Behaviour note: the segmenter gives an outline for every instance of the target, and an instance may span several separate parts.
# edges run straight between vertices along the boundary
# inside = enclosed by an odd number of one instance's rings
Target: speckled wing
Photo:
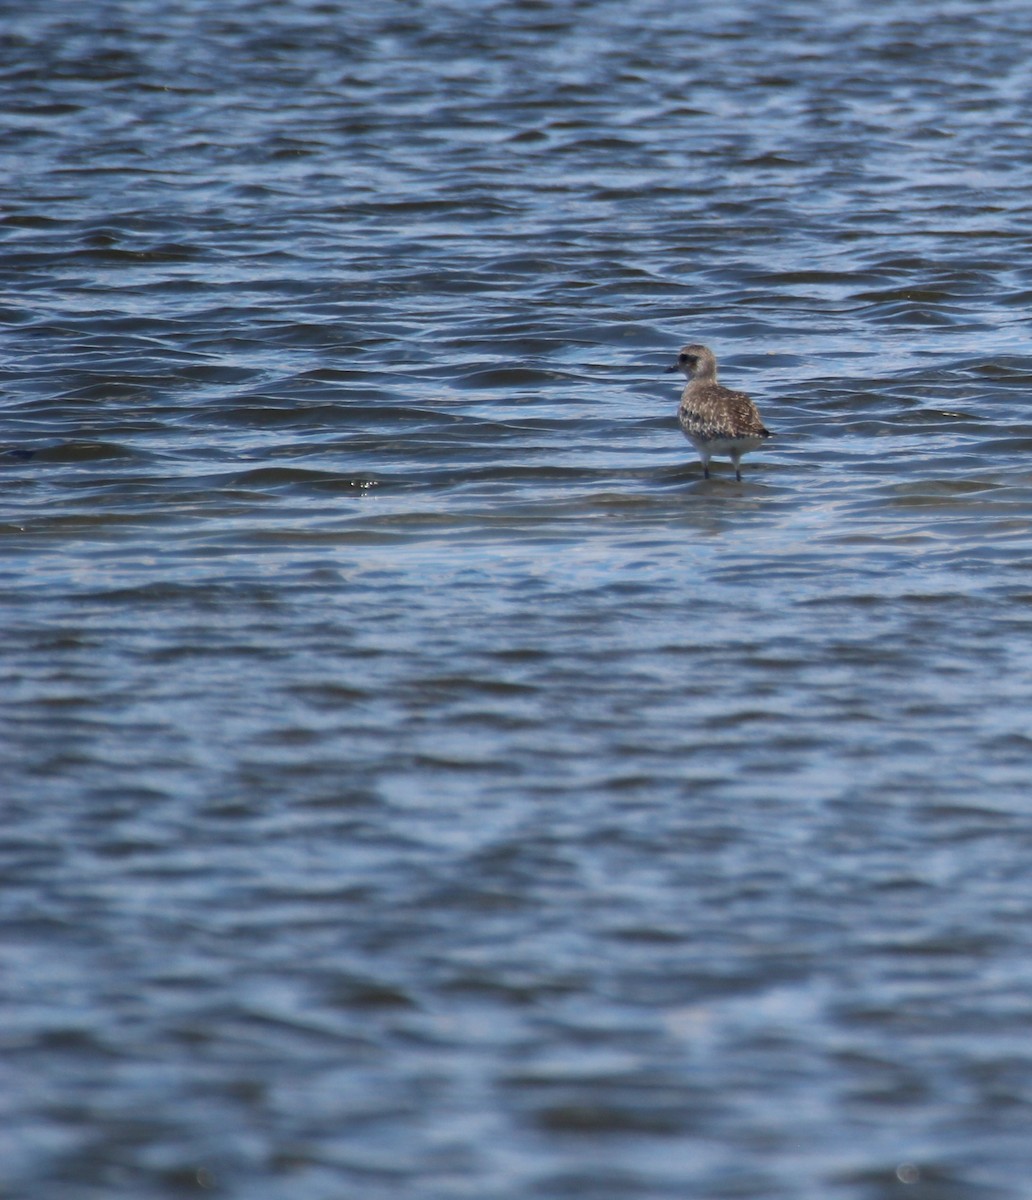
[[[772,436],[765,427],[755,406],[747,395],[711,383],[702,385],[690,384],[684,389],[678,414],[680,425],[687,435],[708,441],[715,439],[734,439],[746,437],[762,439]]]

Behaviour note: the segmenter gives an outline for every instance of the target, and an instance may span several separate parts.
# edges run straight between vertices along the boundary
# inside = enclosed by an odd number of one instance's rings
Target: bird
[[[741,481],[740,459],[743,454],[757,448],[772,434],[764,425],[756,406],[746,394],[726,388],[717,380],[717,359],[709,348],[700,344],[688,344],[682,348],[675,363],[667,368],[667,373],[681,371],[688,381],[682,392],[678,413],[679,422],[684,435],[698,450],[705,478],[710,478],[709,461],[713,455],[728,455],[735,467],[737,481]]]

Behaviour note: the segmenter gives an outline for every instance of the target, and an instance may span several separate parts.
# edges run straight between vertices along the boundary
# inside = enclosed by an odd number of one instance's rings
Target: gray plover
[[[728,455],[735,467],[737,480],[741,481],[740,460],[742,455],[757,448],[772,435],[765,427],[755,406],[746,394],[726,388],[717,382],[717,359],[708,347],[698,344],[690,344],[683,347],[675,363],[666,372],[681,371],[688,381],[682,392],[678,413],[679,423],[686,437],[698,451],[706,479],[710,477],[709,462],[713,455]]]

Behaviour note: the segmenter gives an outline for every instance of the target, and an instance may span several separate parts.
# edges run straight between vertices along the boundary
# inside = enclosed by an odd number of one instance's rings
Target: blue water
[[[1032,13],[1023,3],[714,4],[687,11],[649,0],[537,3],[62,1],[33,7],[0,3],[0,386],[0,814],[0,1197],[151,1200],[203,1194],[241,1200],[686,1200],[1025,1200],[1032,1120],[1032,803],[1032,504],[1028,112]],[[741,485],[724,462],[707,482],[675,419],[678,385],[664,370],[689,339],[713,346],[726,383],[752,394],[775,438],[746,459]]]

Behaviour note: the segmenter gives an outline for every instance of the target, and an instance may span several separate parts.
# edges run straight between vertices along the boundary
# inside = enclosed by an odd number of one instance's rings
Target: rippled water
[[[0,615],[4,627],[0,868],[0,1195],[92,1200],[209,1194],[245,1200],[608,1198],[1021,1199],[1032,1164],[1032,804],[1032,430],[1028,341],[1032,10],[1017,2],[721,3],[690,11],[654,0],[548,3],[63,1],[0,5],[2,360]],[[726,462],[706,482],[674,419],[677,385],[661,372],[688,338],[713,345],[728,383],[750,391],[777,438],[749,457],[740,486]]]

